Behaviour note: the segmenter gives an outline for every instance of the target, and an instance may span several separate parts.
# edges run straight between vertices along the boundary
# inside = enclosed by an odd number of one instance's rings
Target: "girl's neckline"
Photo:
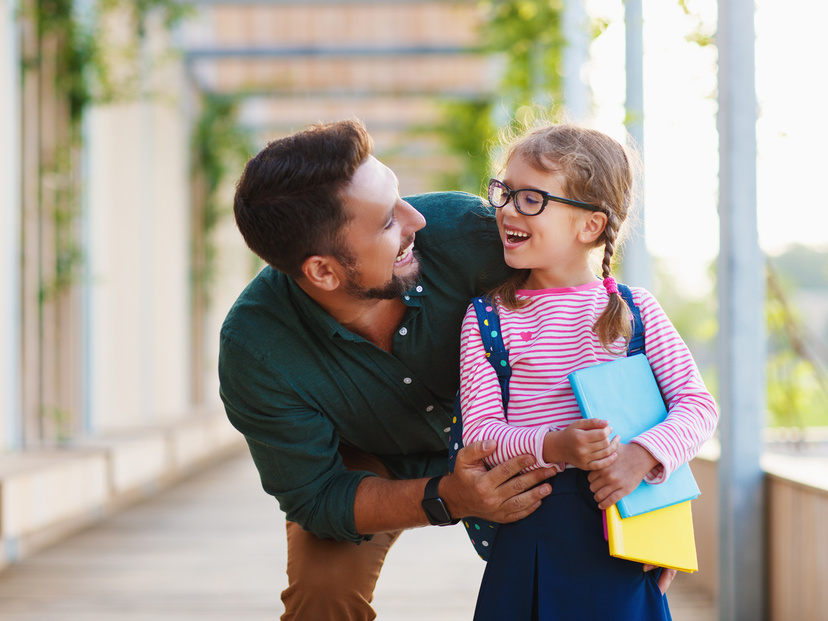
[[[534,296],[548,294],[556,294],[578,292],[590,290],[600,286],[602,286],[602,280],[596,280],[574,287],[547,288],[545,289],[520,289],[516,291],[516,294],[527,296]]]

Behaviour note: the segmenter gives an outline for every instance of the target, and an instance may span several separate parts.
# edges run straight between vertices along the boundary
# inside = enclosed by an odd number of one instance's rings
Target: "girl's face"
[[[506,263],[513,268],[533,270],[524,288],[537,289],[578,286],[594,280],[595,276],[590,268],[589,255],[594,241],[603,229],[594,234],[595,223],[590,228],[590,222],[596,216],[605,222],[605,216],[550,200],[543,212],[534,216],[521,215],[514,207],[514,200],[510,200],[504,207],[497,209],[497,220]],[[564,192],[564,179],[561,171],[554,170],[550,172],[540,171],[530,166],[522,156],[514,156],[506,167],[502,181],[513,190],[529,188],[544,191],[554,196],[569,198]]]

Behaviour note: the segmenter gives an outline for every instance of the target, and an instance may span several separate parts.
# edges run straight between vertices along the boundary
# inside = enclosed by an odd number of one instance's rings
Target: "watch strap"
[[[431,524],[441,526],[452,525],[458,523],[460,519],[453,519],[439,494],[438,488],[443,475],[431,478],[426,485],[422,505],[424,511]]]

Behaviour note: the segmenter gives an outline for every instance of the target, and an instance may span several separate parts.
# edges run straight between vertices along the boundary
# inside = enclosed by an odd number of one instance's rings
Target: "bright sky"
[[[684,40],[700,26],[708,35],[716,29],[716,2],[712,0],[687,0],[692,15],[685,15],[677,0],[644,0],[645,167],[647,246],[654,255],[665,258],[691,290],[706,289],[705,267],[718,252],[716,101],[716,51]],[[828,196],[821,184],[828,175],[828,115],[825,111],[824,67],[828,58],[828,47],[823,30],[828,20],[828,4],[799,0],[757,0],[756,27],[756,84],[759,103],[757,184],[760,244],[770,254],[796,242],[828,247]],[[615,0],[588,0],[589,12],[610,17],[613,25],[593,44],[590,76],[597,108],[597,126],[608,131],[623,119],[624,42],[623,5]]]

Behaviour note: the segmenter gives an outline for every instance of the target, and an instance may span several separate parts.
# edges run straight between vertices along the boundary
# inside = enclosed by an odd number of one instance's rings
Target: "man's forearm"
[[[360,482],[357,488],[354,504],[354,519],[357,532],[364,535],[385,531],[406,529],[429,525],[428,520],[421,506],[427,479],[399,480],[392,480],[375,477],[367,477]]]
[[[527,455],[512,458],[490,470],[486,468],[483,459],[494,452],[496,445],[492,440],[483,448],[484,443],[478,442],[464,448],[458,453],[454,471],[441,479],[438,491],[451,517],[456,519],[474,515],[490,521],[505,523],[523,518],[538,507],[542,498],[551,493],[551,486],[545,481],[554,475],[554,469],[538,469],[519,475],[521,470],[534,464],[534,458]],[[354,505],[354,519],[357,532],[364,535],[385,531],[411,528],[428,525],[428,519],[421,505],[428,479],[392,480],[369,476],[358,484]]]

